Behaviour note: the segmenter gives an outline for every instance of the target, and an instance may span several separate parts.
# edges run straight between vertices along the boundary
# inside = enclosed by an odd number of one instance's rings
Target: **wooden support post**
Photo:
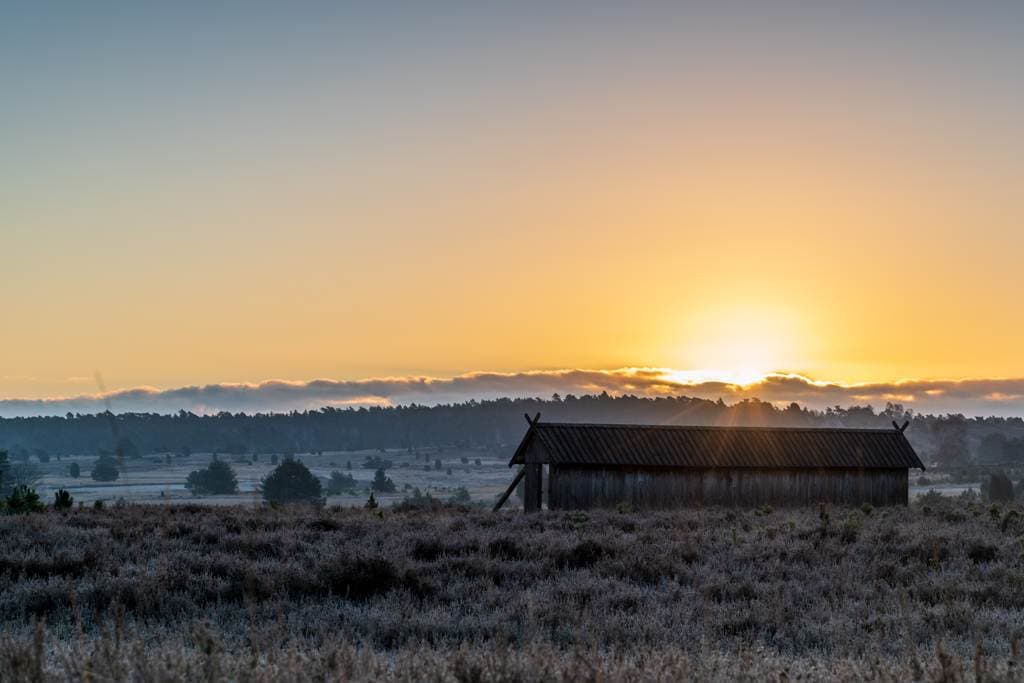
[[[541,511],[542,505],[542,478],[543,467],[542,463],[527,463],[524,468],[526,473],[524,497],[524,511],[528,513]]]
[[[526,473],[525,467],[517,473],[517,474],[508,488],[499,499],[493,509],[493,512],[497,512],[504,504],[513,492],[520,481],[522,480]]]

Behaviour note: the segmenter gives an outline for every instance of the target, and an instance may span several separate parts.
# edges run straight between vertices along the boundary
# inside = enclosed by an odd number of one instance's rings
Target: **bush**
[[[586,540],[574,546],[571,550],[561,553],[558,559],[558,564],[560,568],[576,569],[589,567],[593,565],[602,558],[613,554],[607,548],[595,541],[591,540]]]
[[[330,479],[327,485],[327,493],[330,495],[337,495],[348,491],[352,491],[358,488],[358,483],[352,475],[336,471],[332,471]]]
[[[72,462],[69,467],[69,476],[73,478],[80,478],[80,465],[76,462]]]
[[[310,503],[319,504],[323,502],[322,495],[322,487],[318,479],[300,462],[289,460],[276,467],[261,483],[261,491],[265,500],[272,503]]]
[[[10,514],[20,514],[43,511],[45,507],[35,490],[29,487],[22,485],[16,485],[10,494],[5,501],[5,510]]]
[[[470,494],[466,487],[458,487],[449,500],[450,503],[460,505],[464,505],[470,503],[472,499]]]
[[[394,510],[403,512],[410,511],[435,510],[443,508],[444,504],[439,500],[432,497],[429,492],[425,494],[417,487],[413,489],[411,497],[406,497],[401,502],[394,506]]]
[[[1014,499],[1014,483],[1010,479],[1005,472],[993,472],[988,479],[988,500],[994,503],[1011,503]]]
[[[376,456],[370,456],[365,459],[362,466],[366,469],[379,470],[387,470],[394,466],[392,460],[385,459],[375,455]]]
[[[979,542],[971,543],[966,555],[975,563],[990,562],[994,561],[998,555],[998,548],[994,545]]]
[[[232,468],[227,462],[215,460],[205,469],[192,471],[188,476],[186,486],[194,495],[205,494],[233,494],[238,492],[237,478]]]
[[[384,468],[376,470],[374,479],[371,485],[372,489],[377,492],[388,493],[392,493],[396,491],[396,487],[393,481],[385,474]]]
[[[96,462],[91,472],[91,476],[93,480],[103,482],[116,481],[119,477],[119,469],[116,460],[109,456],[101,456]]]
[[[989,500],[993,502],[1009,502],[1014,500],[1014,488],[1010,479],[1005,473],[1000,471],[992,474],[989,480],[989,485],[988,490]]]
[[[55,494],[54,508],[58,510],[63,510],[70,509],[73,504],[73,499],[69,492],[63,489],[59,489]]]
[[[321,581],[332,594],[352,600],[364,600],[375,595],[386,593],[401,585],[400,577],[393,564],[384,558],[373,558],[371,559],[359,559],[349,562],[328,564],[321,571]]]

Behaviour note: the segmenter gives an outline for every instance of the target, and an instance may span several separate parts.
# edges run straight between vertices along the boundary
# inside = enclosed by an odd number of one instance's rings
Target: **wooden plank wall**
[[[703,505],[746,506],[771,505],[780,507],[814,504],[822,502],[844,505],[906,505],[908,500],[908,469],[711,469],[702,470],[680,469],[616,469],[552,466],[550,470],[548,504],[550,509],[581,509],[616,506],[623,502],[636,509],[659,509]]]

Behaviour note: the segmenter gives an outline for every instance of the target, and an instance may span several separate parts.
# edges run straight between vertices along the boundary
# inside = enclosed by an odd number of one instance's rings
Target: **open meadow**
[[[58,489],[66,489],[77,502],[91,504],[98,500],[111,504],[116,502],[161,504],[193,502],[209,505],[258,505],[262,503],[258,485],[284,458],[284,454],[238,455],[221,454],[216,457],[230,464],[238,479],[239,493],[232,495],[194,495],[185,487],[189,472],[207,467],[215,456],[211,453],[170,454],[160,453],[137,458],[122,458],[119,464],[120,474],[116,481],[96,482],[89,475],[97,456],[67,456],[44,463],[33,462],[31,466],[40,473],[37,489],[44,500],[51,500]],[[407,497],[414,488],[441,500],[451,497],[459,488],[465,488],[473,500],[491,502],[506,488],[513,475],[508,467],[509,453],[495,449],[450,447],[446,449],[433,448],[411,451],[395,449],[312,453],[300,453],[293,456],[325,484],[335,471],[350,475],[359,483],[356,489],[327,497],[328,505],[361,506],[367,501],[376,467],[364,466],[368,459],[377,458],[388,461],[387,475],[396,485],[395,493],[376,492],[375,496],[382,505],[390,505]],[[78,463],[80,475],[74,478],[68,474],[72,463]]]
[[[130,505],[0,517],[0,680],[377,680],[619,680],[738,679],[1019,680],[1019,638],[1024,632],[1024,509],[926,495],[908,508],[706,509],[658,513],[577,512],[491,513],[469,508],[391,509],[168,505]]]

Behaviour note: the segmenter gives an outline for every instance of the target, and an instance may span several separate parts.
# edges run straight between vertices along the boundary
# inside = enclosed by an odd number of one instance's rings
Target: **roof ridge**
[[[577,428],[581,427],[604,428],[661,429],[696,430],[737,431],[827,432],[879,433],[892,434],[902,433],[894,428],[874,427],[857,428],[853,427],[811,427],[801,426],[797,427],[781,426],[687,425],[667,424],[613,423],[573,422],[538,422],[534,428],[561,427]]]

